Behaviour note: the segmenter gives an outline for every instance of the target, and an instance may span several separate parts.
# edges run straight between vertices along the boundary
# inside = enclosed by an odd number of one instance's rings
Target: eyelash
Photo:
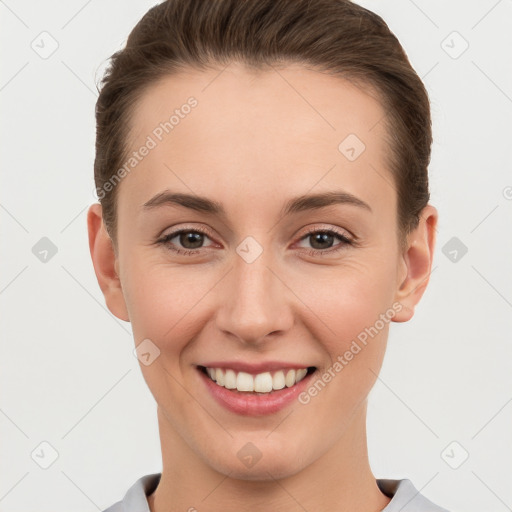
[[[330,229],[310,229],[298,240],[301,241],[312,235],[321,233],[335,236],[342,242],[333,248],[323,250],[319,249],[305,249],[301,252],[305,252],[311,256],[317,256],[325,254],[333,254],[345,249],[347,245],[354,245],[354,241],[348,238],[338,231]],[[179,255],[193,256],[199,253],[202,248],[196,249],[182,249],[174,247],[170,244],[170,240],[183,233],[200,233],[209,237],[208,233],[204,230],[200,228],[189,229],[185,228],[167,234],[155,242],[158,244],[167,246],[167,248]]]
[[[309,229],[300,239],[300,241],[306,239],[311,235],[320,233],[325,234],[332,235],[340,240],[340,243],[332,248],[327,249],[323,250],[319,249],[305,249],[306,253],[311,256],[316,256],[326,254],[334,254],[346,248],[347,245],[354,245],[353,241],[340,232],[330,229]]]

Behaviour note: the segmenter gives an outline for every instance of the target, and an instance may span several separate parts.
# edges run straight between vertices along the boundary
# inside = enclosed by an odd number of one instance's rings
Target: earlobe
[[[112,241],[105,228],[102,217],[102,209],[101,204],[97,203],[90,206],[87,217],[89,245],[92,260],[96,276],[107,306],[111,313],[121,320],[129,321],[128,313],[119,276],[119,262],[115,253]]]
[[[418,225],[408,236],[407,248],[402,257],[401,263],[405,276],[401,277],[394,299],[401,304],[401,309],[392,320],[396,322],[406,322],[413,317],[415,308],[422,296],[428,284],[430,277],[435,246],[438,215],[436,208],[428,204],[422,211]]]

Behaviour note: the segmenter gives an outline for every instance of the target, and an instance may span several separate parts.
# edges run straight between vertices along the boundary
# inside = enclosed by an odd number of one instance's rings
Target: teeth
[[[254,391],[254,378],[250,374],[243,372],[239,372],[237,376],[236,385],[236,389],[239,391]],[[217,368],[217,372],[221,372],[223,371]]]
[[[289,370],[286,375],[285,380],[286,387],[290,387],[294,385],[295,383],[296,372],[292,369],[293,370]]]
[[[226,370],[219,368],[206,368],[206,371],[210,378],[220,386],[230,389],[246,392],[269,393],[273,390],[279,390],[286,387],[290,387],[301,381],[307,375],[307,368],[284,370],[279,370],[272,375],[269,371],[255,375],[244,372],[236,372],[230,368]]]
[[[297,382],[301,380],[305,377],[307,373],[307,369],[298,369],[296,373],[296,380]]]
[[[276,372],[273,377],[273,389],[276,390],[283,389],[285,386],[285,379],[284,372],[280,370],[280,371]]]
[[[236,389],[237,385],[237,378],[236,374],[233,370],[229,369],[225,372],[224,382],[224,386],[228,389]]]
[[[254,391],[258,392],[267,393],[273,390],[273,380],[271,374],[268,372],[265,373],[259,374],[254,378]]]

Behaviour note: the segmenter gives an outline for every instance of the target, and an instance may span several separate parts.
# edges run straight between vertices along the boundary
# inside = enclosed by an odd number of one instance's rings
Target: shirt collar
[[[447,510],[436,505],[429,500],[418,491],[409,479],[394,480],[392,479],[377,479],[377,485],[383,493],[392,498],[388,505],[380,512],[448,512]]]
[[[391,479],[376,479],[379,489],[391,499],[388,505],[380,512],[448,512],[447,510],[437,506],[421,494],[408,479],[395,480]],[[147,496],[154,492],[160,481],[161,473],[153,473],[139,478],[129,489],[122,500],[123,512],[150,512]],[[111,512],[118,512],[115,508]]]

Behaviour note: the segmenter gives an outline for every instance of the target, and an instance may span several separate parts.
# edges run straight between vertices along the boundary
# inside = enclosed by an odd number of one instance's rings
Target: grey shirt
[[[381,491],[392,499],[389,503],[381,512],[448,512],[447,510],[436,505],[421,494],[408,479],[395,480],[389,479],[376,479],[377,483]],[[122,500],[117,502],[102,512],[150,512],[147,498],[156,488],[160,480],[161,473],[154,473],[142,477],[135,482],[128,490]]]

